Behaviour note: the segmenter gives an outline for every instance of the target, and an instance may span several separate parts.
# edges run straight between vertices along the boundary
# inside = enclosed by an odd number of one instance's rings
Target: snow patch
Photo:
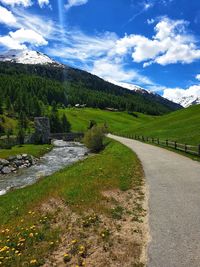
[[[9,51],[0,56],[0,61],[7,62],[19,63],[24,64],[36,64],[47,65],[49,64],[57,66],[63,66],[46,55],[40,52],[31,50],[9,50]]]

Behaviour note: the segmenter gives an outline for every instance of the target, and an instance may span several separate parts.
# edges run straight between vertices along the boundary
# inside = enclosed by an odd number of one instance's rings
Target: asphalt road
[[[149,219],[151,240],[148,249],[148,267],[200,267],[200,163],[178,154],[164,149],[137,141],[111,135],[108,136],[124,144],[136,152],[142,163],[144,168],[145,174],[149,188]]]

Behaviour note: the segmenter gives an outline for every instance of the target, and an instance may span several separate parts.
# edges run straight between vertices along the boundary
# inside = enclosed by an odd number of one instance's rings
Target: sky
[[[13,49],[33,49],[44,53],[58,61],[76,68],[80,68],[97,75],[104,79],[131,89],[133,85],[138,85],[148,90],[156,92],[175,101],[179,97],[188,96],[192,94],[200,96],[200,0],[87,0],[0,0],[0,53]]]

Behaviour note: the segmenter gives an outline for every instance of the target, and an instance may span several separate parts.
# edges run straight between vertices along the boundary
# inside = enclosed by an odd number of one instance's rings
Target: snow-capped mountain
[[[186,108],[192,105],[195,105],[200,104],[200,97],[193,95],[189,96],[185,96],[175,100],[171,100],[174,101],[174,102],[179,104]]]
[[[179,96],[176,96],[164,95],[165,98],[169,100],[174,102],[175,103],[179,104],[184,107],[186,108],[192,105],[195,105],[200,104],[200,96],[199,96],[196,94],[192,94],[190,95],[182,96],[184,95]]]
[[[111,80],[108,81],[110,82],[126,89],[127,89],[137,92],[141,94],[154,94],[155,96],[155,93],[151,91],[145,89],[137,85],[131,84],[130,83],[118,82]]]
[[[26,49],[28,50],[10,50],[7,52],[1,55],[0,56],[0,61],[17,63],[26,64],[34,64],[49,65],[47,64],[58,66],[63,66],[46,55],[40,52]]]

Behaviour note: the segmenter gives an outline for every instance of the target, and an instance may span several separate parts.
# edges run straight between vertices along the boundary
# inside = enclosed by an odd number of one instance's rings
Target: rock
[[[24,165],[21,165],[17,168],[21,169],[24,168]]]
[[[17,171],[16,170],[16,168],[12,167],[11,170],[13,172]]]
[[[9,156],[8,159],[8,161],[12,161],[16,160],[16,156]]]
[[[22,158],[27,159],[28,155],[26,154],[22,154]]]
[[[28,155],[28,160],[31,165],[35,164],[35,161],[33,156],[32,155]]]
[[[11,171],[11,168],[6,166],[7,167],[2,167],[4,168],[0,171],[4,174],[8,174],[11,173],[12,169]]]
[[[9,161],[4,159],[0,159],[0,165],[6,166],[9,165]]]
[[[13,163],[18,167],[22,165],[22,161],[18,160],[15,160]]]
[[[22,155],[18,155],[16,156],[17,160],[22,160]]]
[[[0,172],[2,170],[3,166],[4,165],[0,165]]]

